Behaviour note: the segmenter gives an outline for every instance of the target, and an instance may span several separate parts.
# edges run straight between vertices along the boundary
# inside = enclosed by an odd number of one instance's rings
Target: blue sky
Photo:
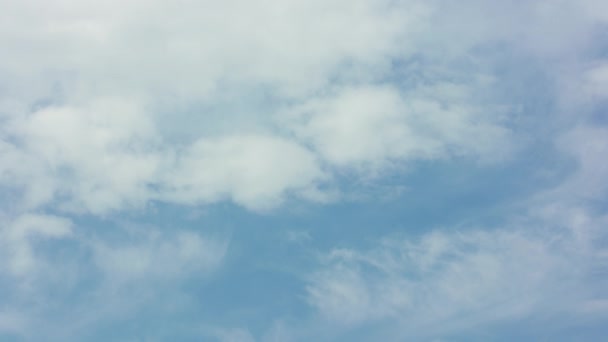
[[[0,341],[208,341],[231,342],[336,341],[557,341],[602,340],[608,335],[608,157],[608,4],[600,0],[558,1],[332,0],[184,1],[0,0],[0,261]]]

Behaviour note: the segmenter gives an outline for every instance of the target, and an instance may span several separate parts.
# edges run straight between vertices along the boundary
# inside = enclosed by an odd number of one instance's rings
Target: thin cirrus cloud
[[[64,340],[77,336],[84,339],[106,338],[102,328],[116,321],[136,316],[143,317],[150,308],[189,306],[178,302],[184,300],[173,294],[166,299],[156,297],[164,291],[172,291],[188,278],[204,283],[210,274],[221,267],[229,245],[229,240],[191,229],[176,228],[169,230],[163,230],[153,226],[142,226],[119,223],[120,230],[107,222],[96,231],[85,231],[90,227],[75,224],[66,218],[49,215],[26,214],[10,222],[4,222],[3,233],[0,237],[3,261],[0,270],[6,310],[2,312],[3,323],[0,327],[0,335],[7,338]]]
[[[63,218],[53,216],[27,214],[22,216],[5,226],[0,237],[0,244],[3,248],[3,269],[5,269],[11,274],[18,276],[27,275],[35,268],[40,266],[30,242],[37,237],[56,239],[61,239],[70,236],[72,232],[72,225],[70,221]]]
[[[605,242],[608,217],[605,213],[581,203],[581,199],[601,200],[607,195],[603,185],[605,165],[600,156],[604,154],[606,135],[583,127],[575,129],[559,142],[561,147],[577,158],[577,171],[557,188],[549,189],[526,202],[527,214],[511,221],[508,227],[487,230],[479,229],[468,230],[430,231],[417,238],[387,237],[368,250],[334,249],[320,259],[319,268],[309,275],[306,291],[308,301],[324,319],[352,330],[359,324],[377,325],[381,328],[371,328],[370,339],[429,339],[443,337],[483,339],[484,335],[507,341],[511,332],[492,333],[481,327],[506,325],[524,318],[541,322],[556,317],[575,317],[581,322],[596,322],[606,318],[604,279],[597,277],[608,262]],[[554,326],[548,334],[570,334]],[[533,327],[526,338],[538,338]],[[587,139],[574,139],[584,133]],[[578,336],[591,336],[582,331]]]
[[[602,285],[585,283],[597,271],[596,267],[606,262],[605,248],[592,244],[593,239],[606,238],[601,228],[606,222],[606,217],[596,217],[580,210],[571,209],[559,214],[563,228],[555,222],[544,220],[529,220],[525,226],[504,228],[498,231],[430,232],[417,239],[387,238],[369,250],[335,249],[322,258],[320,268],[311,274],[306,290],[308,302],[317,309],[323,320],[343,327],[346,332],[364,324],[370,326],[370,338],[403,339],[430,339],[439,337],[470,338],[482,338],[477,329],[483,326],[484,334],[490,334],[486,327],[506,325],[524,319],[542,321],[552,317],[567,317],[579,314],[578,319],[594,321],[608,313],[599,307],[590,315],[585,308],[605,299],[592,294]],[[509,332],[490,335],[508,340]],[[555,210],[545,209],[556,216]],[[559,331],[557,327],[549,329]]]
[[[605,267],[606,129],[606,47],[601,38],[608,20],[604,1],[538,1],[494,3],[468,0],[457,4],[441,0],[222,1],[0,1],[0,185],[0,337],[33,340],[211,339],[230,341],[463,339],[506,338],[510,327],[521,327],[523,338],[559,337],[586,326],[593,339],[603,332],[593,324],[606,316]],[[362,183],[395,195],[360,194]],[[559,327],[519,325],[525,318]]]

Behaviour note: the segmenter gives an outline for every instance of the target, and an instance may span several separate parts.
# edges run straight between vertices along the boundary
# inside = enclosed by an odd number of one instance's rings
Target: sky
[[[598,341],[608,338],[608,4],[602,0],[459,1],[437,0],[145,0],[0,0],[0,341],[207,341],[230,342],[348,341]]]

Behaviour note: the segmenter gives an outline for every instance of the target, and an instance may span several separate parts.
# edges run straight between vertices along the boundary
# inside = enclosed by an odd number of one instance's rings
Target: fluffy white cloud
[[[188,96],[198,96],[213,88],[220,81],[267,83],[279,86],[282,92],[291,93],[310,90],[326,82],[335,67],[343,63],[383,64],[388,56],[403,49],[404,39],[423,25],[428,11],[420,1],[401,2],[360,0],[356,1],[287,1],[265,0],[254,3],[240,0],[220,2],[181,1],[177,3],[132,0],[124,2],[111,1],[100,4],[94,1],[56,1],[46,4],[43,12],[36,0],[5,4],[2,19],[4,26],[0,40],[9,49],[2,69],[37,77],[40,72],[77,72],[86,76],[85,83],[95,79],[98,84],[84,84],[85,88],[114,92],[129,91],[163,91]],[[27,70],[26,65],[34,65],[34,70]]]
[[[321,199],[322,193],[315,189],[315,184],[324,177],[312,153],[291,141],[271,136],[255,135],[239,135],[206,140],[202,139],[196,142],[177,157],[175,170],[168,173],[164,179],[166,186],[166,198],[179,202],[210,202],[225,198],[231,198],[234,202],[252,209],[269,209],[280,203],[287,189],[309,198]]]
[[[309,141],[322,156],[332,164],[344,166],[366,162],[383,161],[387,159],[396,159],[410,155],[424,157],[436,154],[437,142],[422,136],[408,125],[405,103],[396,89],[389,87],[365,87],[340,89],[336,93],[320,99],[314,99],[295,108],[289,114],[292,128],[297,136],[305,141]]]
[[[70,204],[77,207],[83,207],[95,213],[127,206],[148,197],[146,186],[148,182],[153,181],[155,173],[159,166],[161,157],[156,150],[153,126],[142,112],[139,104],[121,99],[99,99],[92,103],[82,106],[49,107],[40,110],[22,119],[12,122],[11,135],[20,141],[12,149],[13,154],[20,153],[22,158],[30,163],[24,164],[16,161],[4,167],[9,169],[9,185],[21,185],[26,190],[26,206],[33,207],[57,197],[66,196],[74,201]]]
[[[501,115],[495,107],[493,116],[470,104],[471,89],[466,85],[438,82],[403,94],[393,86],[365,86],[340,88],[324,97],[312,99],[290,110],[285,116],[286,123],[300,139],[310,144],[332,165],[343,167],[371,165],[377,167],[390,162],[444,158],[451,156],[471,155],[486,159],[503,159],[509,148],[509,130],[501,126]]]
[[[61,208],[68,210],[83,210],[99,214],[110,210],[140,207],[149,199],[156,199],[195,204],[228,199],[252,209],[269,209],[280,203],[288,191],[310,199],[323,200],[324,195],[315,187],[325,176],[312,153],[295,143],[276,136],[259,134],[224,136],[217,138],[201,138],[185,148],[172,145],[162,145],[155,126],[136,103],[106,98],[85,107],[51,107],[43,109],[23,119],[12,121],[11,134],[19,143],[3,142],[0,146],[7,157],[0,170],[0,178],[6,186],[24,190],[24,206],[31,209],[57,199]]]
[[[467,155],[483,158],[502,156],[508,132],[499,121],[479,113],[495,111],[470,103],[470,98],[453,96],[477,81],[466,80],[463,84],[450,82],[451,75],[427,77],[415,91],[406,93],[387,80],[396,61],[406,59],[419,52],[437,54],[423,37],[435,33],[428,20],[438,20],[434,4],[417,1],[277,1],[177,2],[147,1],[105,2],[60,0],[45,4],[43,12],[36,0],[7,5],[1,15],[0,46],[7,52],[0,64],[0,88],[9,90],[0,97],[0,148],[7,156],[0,164],[0,184],[23,192],[22,206],[27,209],[50,206],[64,210],[91,212],[97,214],[143,206],[150,199],[196,204],[228,199],[256,211],[276,207],[289,195],[323,202],[329,197],[318,190],[320,183],[328,179],[327,167],[368,167],[379,169],[395,161]],[[293,119],[282,117],[286,110]]]

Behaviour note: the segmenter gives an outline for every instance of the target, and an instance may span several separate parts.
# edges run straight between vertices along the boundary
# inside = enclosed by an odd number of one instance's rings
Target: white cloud
[[[421,1],[408,1],[402,4],[389,1],[287,1],[265,0],[254,3],[240,0],[220,2],[211,1],[170,3],[159,1],[111,1],[101,4],[94,1],[77,2],[68,0],[46,5],[44,11],[40,11],[38,1],[24,1],[17,4],[7,4],[1,19],[5,24],[0,41],[10,49],[3,64],[10,70],[35,77],[41,72],[82,72],[87,81],[96,80],[96,84],[82,84],[85,88],[116,92],[165,91],[186,96],[203,95],[222,80],[278,85],[283,92],[290,93],[310,90],[326,82],[335,67],[346,62],[376,65],[385,62],[386,57],[403,49],[403,39],[423,25],[428,11]],[[33,65],[34,69],[28,70],[25,65]],[[117,15],[115,8],[122,8]]]
[[[81,107],[70,106],[45,108],[15,122],[11,133],[22,141],[21,153],[27,161],[33,161],[34,165],[12,164],[14,178],[9,180],[11,185],[22,185],[26,191],[27,206],[34,207],[56,197],[66,196],[73,201],[69,204],[79,209],[83,207],[94,213],[135,205],[149,197],[146,187],[147,183],[154,180],[154,175],[161,161],[154,135],[154,129],[136,102],[119,99],[101,99]],[[42,193],[39,189],[47,190]]]
[[[486,107],[482,108],[469,104],[472,90],[469,86],[450,83],[437,82],[427,86],[423,86],[402,94],[397,88],[389,86],[365,86],[340,88],[323,97],[313,99],[293,108],[284,115],[285,122],[301,140],[312,145],[330,165],[342,167],[380,166],[392,162],[445,158],[452,156],[470,155],[484,159],[500,159],[505,157],[509,148],[510,131],[501,126],[501,115],[497,108]],[[489,115],[482,110],[493,110],[495,115]]]
[[[583,86],[584,86],[589,94],[600,99],[608,98],[608,61],[604,61],[594,66],[587,70],[584,76]]]
[[[608,135],[602,127],[578,126],[557,139],[558,149],[577,162],[577,168],[559,184],[522,200],[526,213],[508,218],[508,226],[497,229],[475,230],[455,230],[435,229],[416,238],[386,238],[368,250],[334,249],[323,257],[319,269],[311,275],[307,288],[308,303],[316,309],[322,320],[338,323],[342,331],[364,326],[382,328],[376,331],[382,339],[394,340],[462,336],[469,336],[473,331],[529,318],[549,319],[553,321],[570,320],[574,314],[580,322],[597,320],[605,314],[605,281],[597,277],[608,264],[608,255],[605,244],[608,216],[592,202],[604,199],[607,193],[605,158]]]
[[[53,264],[59,260],[49,254],[49,250],[39,248],[38,244],[49,240],[68,239],[78,243],[81,247],[80,252],[86,251],[94,259],[90,260],[83,255],[71,255],[81,260],[78,264],[67,259],[62,267],[82,267],[85,262],[92,261],[95,268],[103,272],[108,283],[156,278],[169,280],[189,275],[210,273],[220,265],[227,251],[228,240],[210,238],[193,231],[177,229],[162,231],[153,227],[134,228],[124,227],[124,232],[119,233],[122,237],[119,241],[103,234],[84,234],[85,227],[75,228],[70,220],[62,217],[29,213],[5,222],[0,232],[0,244],[3,256],[0,269],[14,276],[23,278],[34,277],[44,279],[54,273],[61,273],[60,267]],[[73,253],[79,252],[66,246],[66,252]],[[54,272],[47,272],[46,267],[54,268]],[[43,287],[51,284],[35,284]],[[71,275],[78,277],[78,273]],[[68,273],[76,270],[71,269]]]
[[[380,331],[392,341],[416,337],[438,337],[464,333],[472,329],[521,318],[563,313],[575,309],[586,301],[587,292],[583,274],[588,271],[580,265],[589,259],[589,250],[577,250],[579,246],[569,241],[569,234],[553,231],[546,235],[507,230],[503,231],[479,231],[444,233],[437,231],[423,235],[419,240],[403,239],[389,239],[369,251],[347,250],[334,250],[327,257],[322,268],[313,275],[307,288],[309,302],[324,318],[340,324],[342,328],[383,321],[388,330]]]
[[[230,198],[235,202],[251,209],[265,210],[280,204],[286,192],[290,191],[308,198],[321,199],[322,193],[316,189],[316,184],[325,177],[312,153],[291,141],[276,137],[259,135],[236,135],[213,139],[200,139],[177,157],[175,170],[167,174],[164,180],[166,194],[163,198],[185,203],[210,202]]]
[[[126,242],[116,243],[101,240],[93,241],[92,246],[95,263],[105,274],[109,283],[118,282],[150,279],[161,280],[169,280],[185,276],[208,273],[218,267],[224,258],[227,248],[227,243],[206,238],[197,233],[185,231],[180,231],[165,233],[151,229],[137,233],[133,237],[128,238]]]
[[[20,120],[13,121],[12,135],[23,141],[20,145],[3,142],[0,146],[8,156],[1,168],[0,179],[8,186],[24,190],[24,208],[34,208],[56,200],[64,210],[84,210],[97,214],[113,210],[142,207],[150,198],[191,204],[212,202],[227,199],[255,210],[268,209],[280,204],[288,193],[314,200],[325,200],[325,196],[316,187],[326,177],[312,153],[293,142],[276,136],[259,134],[224,136],[217,138],[201,138],[185,148],[161,144],[154,125],[142,112],[139,104],[108,98],[83,108],[73,107],[48,107]]]
[[[139,207],[152,199],[194,204],[228,199],[253,210],[265,210],[280,204],[290,195],[325,202],[329,195],[318,191],[318,183],[328,179],[321,166],[382,168],[394,162],[460,155],[501,159],[509,133],[500,123],[468,100],[454,95],[470,85],[451,83],[449,75],[431,77],[419,90],[405,94],[394,85],[379,82],[390,75],[393,61],[409,58],[414,53],[436,53],[423,37],[435,33],[428,20],[437,20],[436,4],[417,1],[286,1],[266,0],[255,3],[246,1],[165,3],[161,1],[79,2],[64,0],[45,5],[43,12],[36,0],[7,5],[1,16],[0,45],[7,52],[0,64],[0,88],[11,90],[0,98],[0,112],[5,128],[1,130],[1,149],[10,157],[0,163],[0,181],[6,187],[23,190],[23,205],[27,210],[46,206],[98,214]],[[295,122],[275,121],[277,107],[288,108],[294,103]],[[259,93],[269,100],[251,99],[253,90]],[[293,130],[299,141],[287,134]]]
[[[608,177],[608,163],[605,157],[608,153],[608,128],[601,126],[580,125],[569,130],[557,139],[557,147],[568,156],[574,158],[576,164],[576,168],[572,176],[559,187],[552,191],[557,191],[563,199],[572,199],[576,200],[585,199],[596,199],[601,198],[608,193],[608,185],[605,181]]]
[[[46,260],[38,255],[34,244],[36,240],[55,239],[62,239],[68,237],[72,234],[72,225],[70,221],[64,218],[49,215],[29,214],[24,214],[11,221],[2,223],[4,227],[0,230],[0,244],[2,259],[0,262],[0,271],[7,271],[12,275],[19,277],[26,277],[44,265]]]
[[[542,64],[546,73],[596,99],[605,99],[606,79],[605,61],[590,63],[590,41],[607,18],[603,1],[458,2],[405,0],[221,1],[74,1],[0,0],[0,156],[0,185],[19,217],[0,229],[1,267],[17,277],[37,272],[45,262],[35,244],[51,239],[75,239],[93,258],[91,266],[109,279],[138,281],[180,278],[192,273],[209,271],[220,265],[227,245],[188,230],[138,232],[127,242],[81,239],[68,220],[48,215],[26,214],[35,210],[78,211],[98,215],[144,207],[150,199],[193,205],[229,200],[255,211],[270,210],[291,197],[323,202],[331,198],[323,189],[345,170],[383,171],[389,166],[423,160],[468,157],[484,161],[508,157],[517,132],[511,132],[502,108],[483,96],[499,84],[504,61],[512,53]],[[585,200],[603,198],[606,192],[606,129],[581,126],[564,135],[558,146],[577,160],[579,171],[548,197],[557,196],[561,202],[534,207],[543,224],[559,222],[569,226],[555,237],[551,234],[516,231],[428,234],[418,241],[388,242],[369,251],[336,250],[309,286],[310,301],[327,317],[348,324],[375,320],[413,318],[406,326],[444,318],[464,327],[469,323],[457,319],[460,313],[471,314],[477,322],[487,322],[488,302],[500,317],[516,317],[552,305],[535,301],[557,297],[543,290],[548,283],[578,278],[570,257],[587,261],[587,251],[599,248],[593,238],[605,221],[570,203],[568,197]],[[109,296],[105,288],[99,290],[101,313],[86,317],[88,326],[105,314],[107,320],[120,298],[104,304],[100,297]],[[0,330],[21,325],[19,316],[1,313]],[[594,298],[586,300],[583,311],[602,310],[606,303]],[[499,47],[498,61],[477,51]],[[231,336],[247,340],[251,334],[237,329]],[[400,66],[420,63],[425,72]],[[292,234],[291,239],[306,241],[307,235]],[[496,72],[496,79],[479,74]],[[512,295],[522,300],[511,306]]]
[[[291,125],[296,135],[305,141],[310,141],[317,151],[332,164],[343,166],[398,158],[408,155],[424,157],[437,153],[437,142],[421,136],[408,125],[405,104],[397,90],[392,87],[363,87],[342,89],[326,98],[313,100],[293,109],[289,115],[292,120]]]
[[[207,279],[222,264],[227,252],[229,240],[211,237],[196,231],[176,228],[170,229],[124,225],[117,227],[107,225],[97,231],[88,226],[74,226],[69,220],[54,216],[27,214],[13,220],[0,230],[0,272],[2,276],[3,310],[0,314],[0,333],[5,332],[30,340],[45,339],[49,340],[86,339],[101,326],[141,316],[151,307],[173,312],[179,312],[190,305],[186,293],[176,292],[173,286],[184,283],[188,279]],[[60,245],[56,242],[49,246],[50,239],[64,239]]]

